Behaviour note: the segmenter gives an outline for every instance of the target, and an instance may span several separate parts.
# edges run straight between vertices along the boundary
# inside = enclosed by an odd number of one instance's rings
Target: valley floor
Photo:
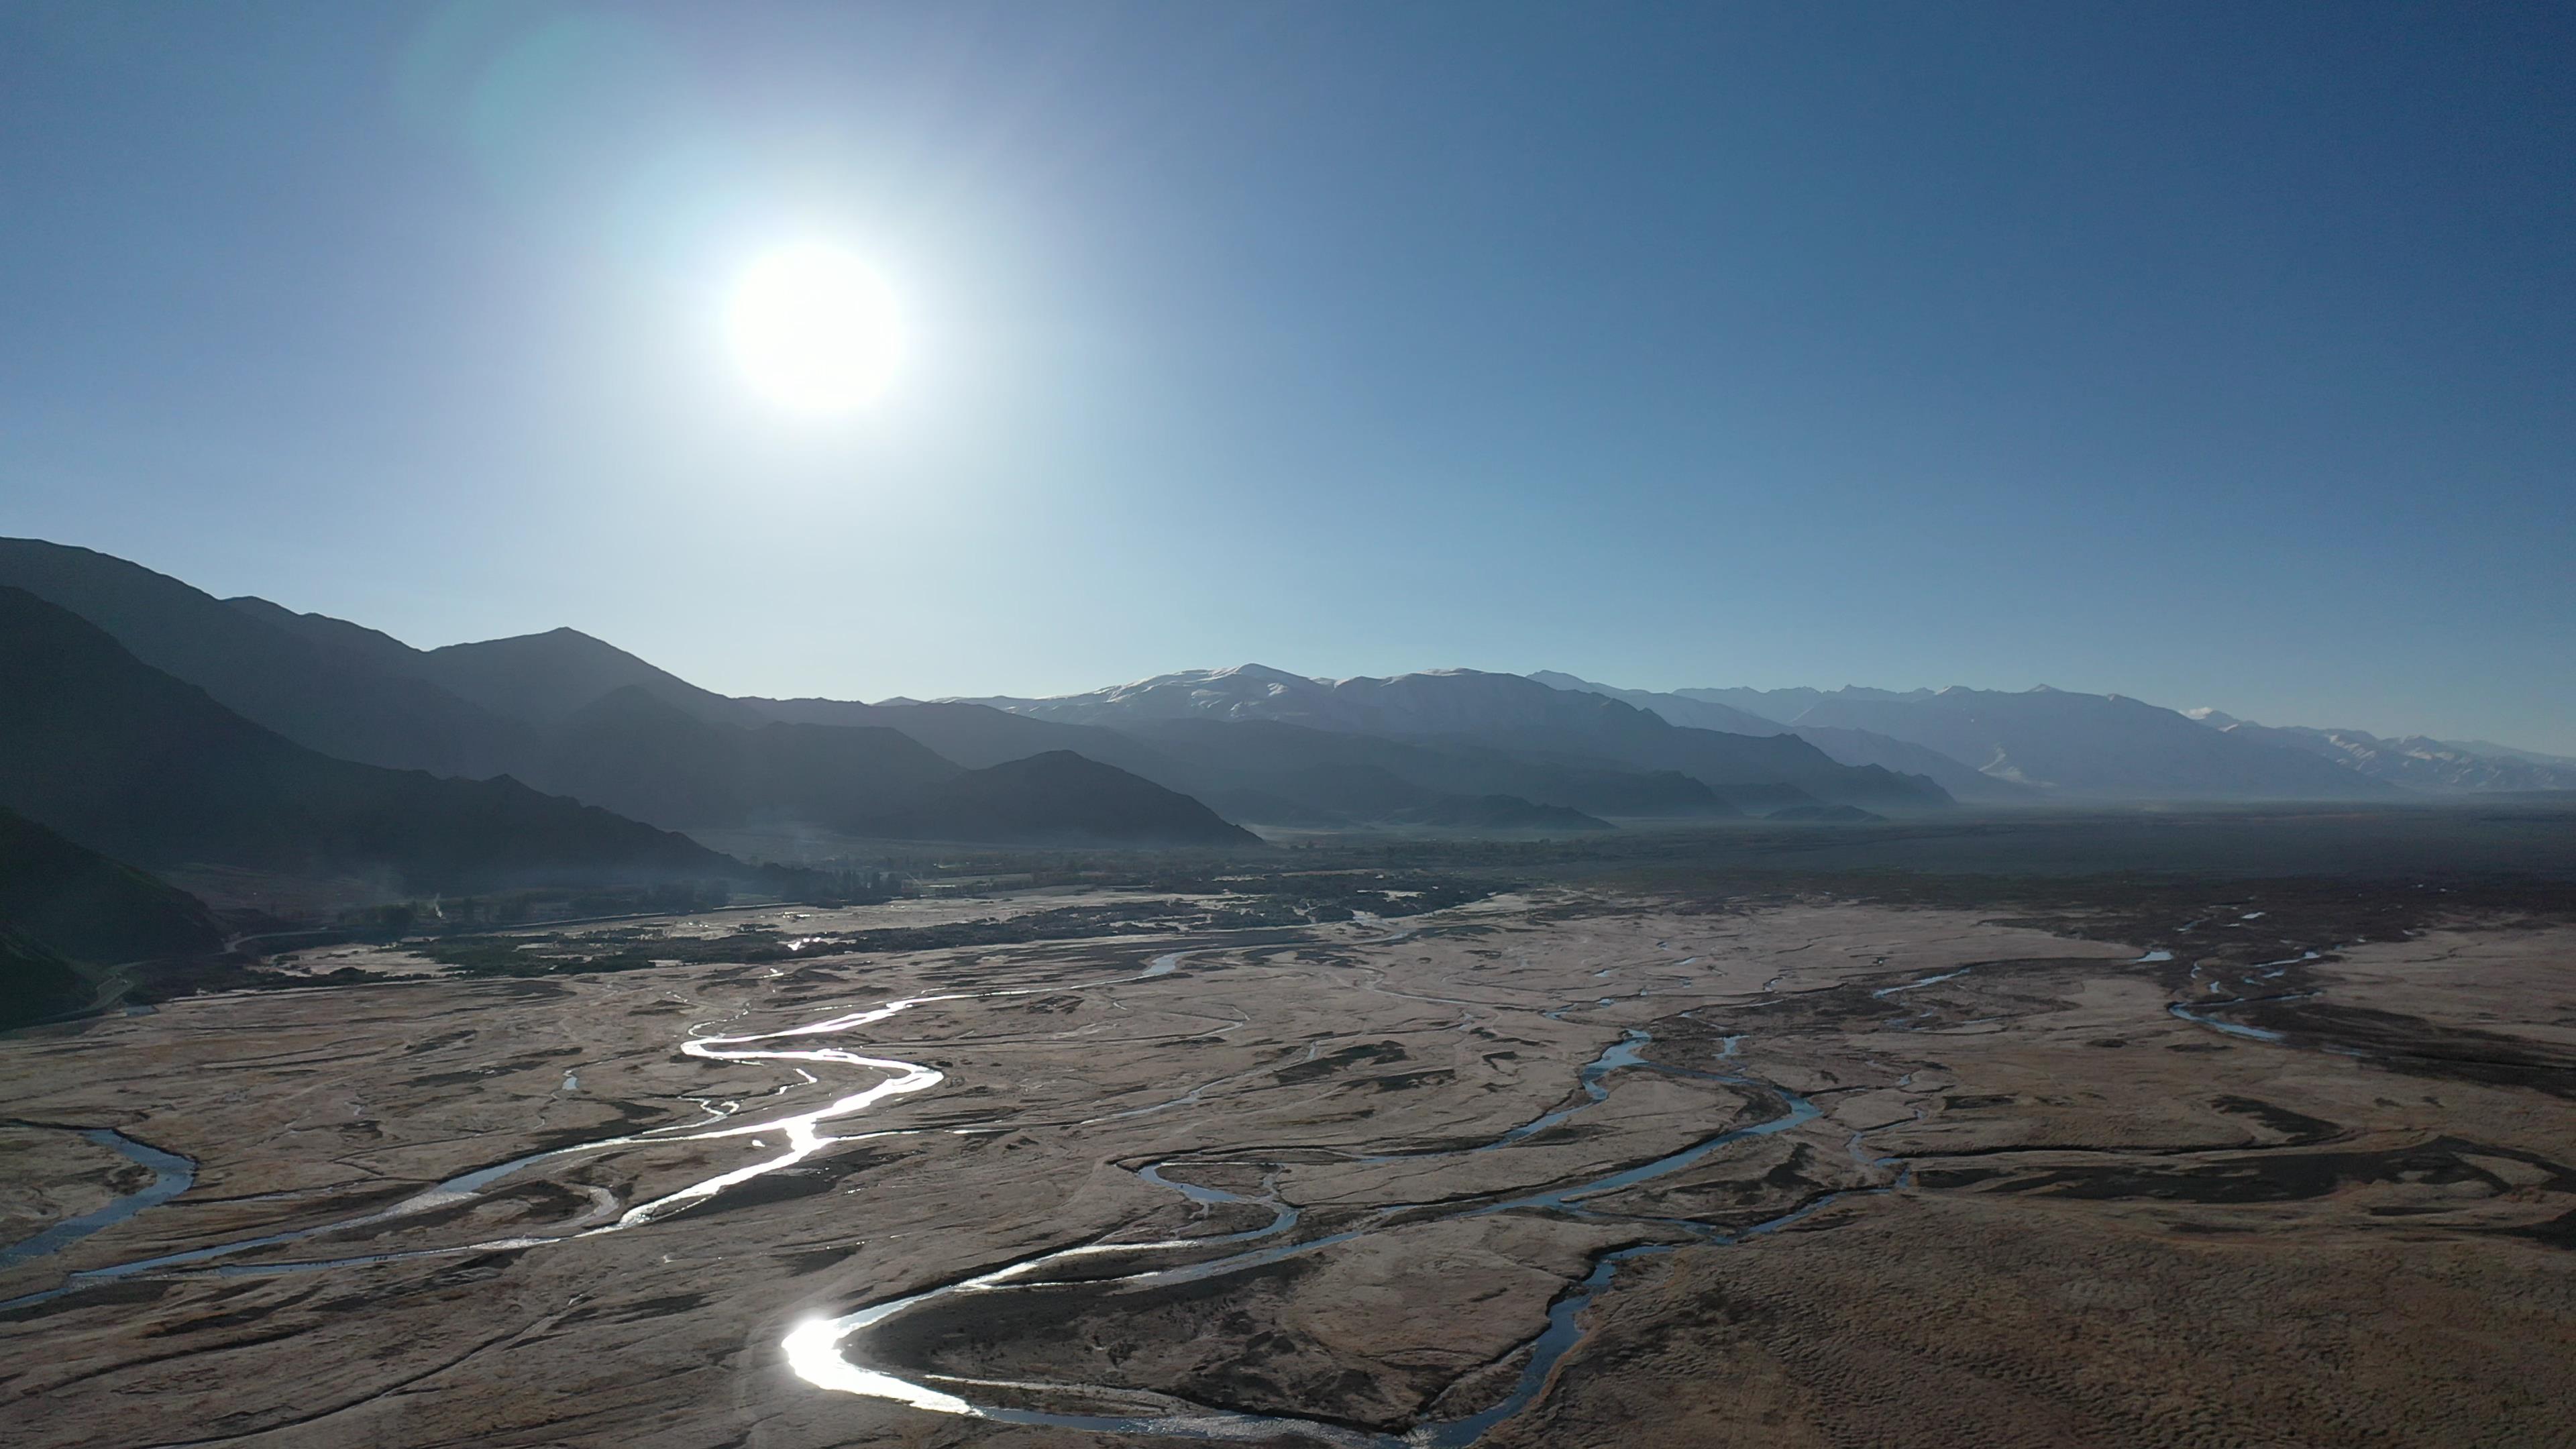
[[[0,1039],[0,1244],[103,1215],[85,1236],[0,1266],[0,1437],[14,1445],[1058,1446],[1204,1439],[1397,1445],[2533,1445],[2576,1441],[2576,927],[2488,918],[2380,941],[2288,936],[2236,902],[2145,924],[1825,902],[1719,904],[1547,888],[1391,922],[841,956],[819,922],[812,957],[479,981],[400,971],[382,984],[233,994]],[[185,1192],[118,1217],[155,1172],[91,1128],[194,1160]]]

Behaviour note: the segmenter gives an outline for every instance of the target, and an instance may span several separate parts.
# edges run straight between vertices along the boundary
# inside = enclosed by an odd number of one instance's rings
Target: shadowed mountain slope
[[[657,823],[686,828],[801,822],[853,834],[1020,843],[1242,844],[1252,839],[1194,801],[1116,767],[1085,759],[1077,769],[1066,751],[1037,751],[1044,766],[967,771],[898,729],[880,725],[768,722],[750,728],[698,718],[639,685],[628,685],[586,705],[560,726],[543,784]]]
[[[88,978],[69,960],[35,940],[0,926],[0,1030],[42,1021],[46,1018],[85,1009],[94,997],[94,989]]]
[[[1841,763],[1857,766],[1873,765],[1903,774],[1915,774],[1931,780],[1957,799],[1988,804],[2034,803],[2045,798],[2045,792],[2027,784],[1982,773],[1968,765],[1928,747],[1865,730],[1799,724],[1788,731]]]
[[[360,763],[472,778],[507,775],[542,790],[668,825],[707,826],[797,820],[835,828],[925,808],[921,791],[962,771],[912,736],[848,716],[871,706],[842,706],[836,719],[778,722],[762,702],[735,701],[700,688],[600,640],[570,629],[421,651],[376,630],[248,597],[222,602],[181,582],[105,555],[28,540],[0,541],[0,580],[20,578],[222,705],[304,747]],[[921,706],[919,723],[972,748],[970,763],[983,766],[1065,747],[1065,729],[973,707]],[[1104,780],[1087,793],[1028,802],[1053,832],[1067,828],[1051,816],[1069,800],[1088,799],[1110,812],[1094,823],[1093,839],[1120,838],[1118,787]],[[973,819],[1005,819],[985,801],[971,818],[919,824],[947,839],[977,839]],[[1126,757],[1152,754],[1128,738],[1099,730],[1080,734],[1081,743]],[[1008,743],[976,736],[1035,729],[1048,737]],[[1131,776],[1127,788],[1142,793],[1156,788]]]
[[[543,633],[455,645],[414,653],[408,672],[496,713],[544,726],[562,720],[606,695],[621,690],[638,690],[701,719],[749,725],[764,717],[751,706],[693,685],[627,652],[577,630],[560,628]]]
[[[476,888],[519,881],[742,874],[739,864],[681,837],[502,778],[475,783],[336,760],[302,747],[226,709],[204,691],[145,665],[97,627],[22,590],[0,588],[0,674],[18,686],[0,694],[0,802],[87,847],[147,867],[205,862],[306,875],[381,874],[414,892]]]
[[[1146,783],[1123,771],[1067,751],[1054,751],[977,770],[961,772],[860,823],[863,833],[900,838],[1018,841],[1061,844],[1147,844],[1245,846],[1260,844],[1257,837],[1226,821],[1196,799]]]
[[[0,807],[0,925],[67,957],[102,963],[220,951],[224,933],[204,905],[194,897],[151,876],[88,849],[14,811]]]
[[[980,768],[1055,750],[1069,750],[1171,786],[1156,772],[1169,763],[1153,746],[1128,734],[1098,726],[1076,725],[1016,714],[978,702],[891,700],[873,704],[812,698],[781,700],[749,698],[739,701],[767,719],[788,723],[892,728],[906,734],[944,758],[967,768]]]
[[[158,959],[211,956],[225,949],[224,932],[199,900],[155,878],[93,852],[15,812],[0,807],[0,1029],[87,1008],[96,996],[95,968]]]
[[[681,709],[641,684],[629,684],[579,708],[552,733],[552,751],[534,780],[546,788],[672,828],[733,826],[793,820],[842,829],[923,788],[959,774],[961,769],[905,735],[886,728],[769,723],[756,728],[713,722]]]
[[[1417,743],[1260,720],[1151,719],[1133,727],[1136,736],[1162,752],[1162,782],[1204,797],[1236,817],[1283,825],[1423,821],[1430,812],[1462,819],[1473,813],[1465,802],[1482,801],[1481,813],[1495,814],[1498,800],[1513,799],[1537,809],[1568,809],[1587,816],[1706,817],[1736,814],[1731,803],[1698,781],[1674,771],[1655,772],[1526,758],[1509,752],[1453,743]]]
[[[96,551],[24,539],[0,539],[0,586],[17,586],[92,623],[146,665],[199,687],[230,711],[324,754],[376,765],[474,778],[502,773],[525,761],[537,744],[533,729],[453,695],[433,682],[383,673],[377,662],[390,650],[413,652],[390,637],[319,616],[298,616],[265,601],[226,603],[184,583]]]

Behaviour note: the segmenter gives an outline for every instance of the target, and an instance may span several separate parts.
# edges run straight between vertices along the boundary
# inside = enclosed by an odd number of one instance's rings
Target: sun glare
[[[901,335],[892,293],[880,277],[856,257],[827,245],[811,244],[774,251],[756,260],[737,281],[727,314],[727,330],[735,358],[752,387],[771,402],[799,412],[833,413],[865,406],[883,395],[900,363]]]

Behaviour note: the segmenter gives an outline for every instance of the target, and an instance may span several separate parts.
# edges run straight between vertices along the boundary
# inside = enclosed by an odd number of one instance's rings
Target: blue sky
[[[724,691],[861,696],[1063,692],[1177,668],[1256,660],[1315,674],[1554,667],[1630,685],[2056,684],[2265,719],[2492,738],[2576,754],[2576,97],[2576,12],[2541,6],[1161,6],[247,5],[11,5],[0,32],[0,529],[103,548],[208,587],[358,619],[424,645],[573,624]],[[720,335],[729,281],[766,249],[816,237],[867,256],[900,299],[910,357],[880,406],[850,418],[787,417],[749,393]]]

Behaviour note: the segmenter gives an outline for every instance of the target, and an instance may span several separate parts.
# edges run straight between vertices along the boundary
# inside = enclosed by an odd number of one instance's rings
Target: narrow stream
[[[1473,1415],[1421,1424],[1402,1436],[1375,1434],[1323,1420],[1220,1409],[1159,1393],[1072,1383],[1048,1387],[1103,1402],[1129,1401],[1152,1412],[1103,1415],[1024,1409],[966,1397],[980,1390],[1026,1390],[1032,1386],[938,1374],[906,1378],[866,1359],[869,1332],[916,1309],[966,1295],[1068,1288],[1104,1296],[1207,1280],[1322,1251],[1393,1227],[1481,1217],[1511,1211],[1542,1211],[1594,1222],[1617,1221],[1679,1231],[1700,1245],[1728,1245],[1777,1231],[1849,1194],[1828,1193],[1750,1227],[1732,1232],[1692,1220],[1600,1214],[1584,1204],[1689,1168],[1731,1144],[1786,1131],[1817,1118],[1821,1109],[1802,1095],[1750,1076],[1670,1067],[1642,1060],[1652,1035],[1633,1029],[1576,1073],[1586,1101],[1540,1115],[1469,1147],[1353,1157],[1363,1163],[1435,1160],[1488,1152],[1518,1144],[1607,1099],[1610,1073],[1632,1067],[1750,1088],[1778,1097],[1787,1110],[1764,1121],[1719,1132],[1658,1158],[1565,1185],[1480,1202],[1398,1203],[1375,1208],[1357,1226],[1305,1240],[1279,1241],[1297,1226],[1300,1215],[1272,1192],[1279,1166],[1270,1163],[1262,1198],[1249,1198],[1169,1178],[1166,1170],[1183,1161],[1209,1165],[1232,1160],[1205,1154],[1153,1162],[1138,1170],[1139,1178],[1202,1204],[1267,1204],[1274,1217],[1262,1227],[1215,1237],[1137,1243],[1097,1242],[1055,1250],[960,1280],[800,1325],[782,1343],[793,1371],[817,1387],[898,1402],[931,1412],[1035,1426],[1221,1441],[1254,1440],[1290,1434],[1330,1444],[1461,1449],[1544,1394],[1564,1358],[1583,1338],[1577,1318],[1626,1262],[1685,1244],[1641,1243],[1597,1254],[1587,1275],[1553,1303],[1511,1393]],[[1049,1278],[1048,1269],[1085,1258],[1199,1251],[1219,1247],[1240,1249],[1216,1258],[1104,1278]],[[1720,1060],[1733,1055],[1737,1039],[1729,1038]]]
[[[57,1251],[76,1241],[180,1195],[194,1183],[196,1163],[190,1159],[146,1144],[111,1129],[75,1129],[88,1141],[109,1148],[153,1170],[155,1179],[149,1186],[120,1197],[95,1210],[55,1224],[22,1241],[0,1249],[0,1268]]]
[[[1825,1193],[1750,1227],[1730,1231],[1697,1220],[1602,1213],[1591,1202],[1694,1167],[1732,1144],[1791,1130],[1822,1115],[1809,1098],[1749,1075],[1646,1062],[1650,1033],[1632,1029],[1575,1072],[1582,1101],[1542,1113],[1473,1145],[1348,1157],[1362,1163],[1444,1160],[1517,1147],[1609,1099],[1613,1073],[1639,1069],[1749,1089],[1782,1102],[1777,1116],[1716,1132],[1654,1159],[1569,1183],[1466,1201],[1405,1202],[1379,1206],[1340,1231],[1297,1239],[1303,1215],[1276,1190],[1283,1164],[1262,1161],[1261,1189],[1250,1196],[1188,1181],[1186,1167],[1245,1163],[1216,1152],[1161,1159],[1132,1169],[1140,1182],[1205,1207],[1266,1208],[1269,1221],[1237,1232],[1149,1242],[1084,1242],[796,1327],[781,1342],[791,1369],[816,1388],[902,1403],[923,1411],[1034,1426],[1220,1441],[1295,1436],[1331,1444],[1462,1449],[1542,1396],[1584,1333],[1577,1320],[1627,1261],[1692,1245],[1727,1246],[1780,1230],[1848,1195],[1889,1191],[1886,1185]],[[1552,1303],[1509,1394],[1476,1414],[1420,1424],[1398,1438],[1318,1419],[1227,1410],[1147,1391],[1074,1383],[1038,1386],[924,1374],[908,1379],[868,1360],[871,1331],[914,1310],[962,1296],[1049,1290],[1112,1296],[1213,1279],[1316,1253],[1399,1226],[1476,1218],[1509,1212],[1536,1212],[1669,1234],[1682,1241],[1633,1244],[1596,1253],[1587,1274]],[[136,1274],[202,1271],[225,1277],[303,1272],[420,1257],[534,1247],[642,1226],[836,1145],[894,1133],[833,1134],[826,1126],[942,1084],[944,1074],[926,1065],[821,1044],[816,1039],[861,1030],[921,1005],[1095,989],[1168,976],[1189,952],[1160,955],[1143,972],[1075,986],[1056,984],[908,997],[775,1032],[689,1037],[685,1054],[720,1063],[770,1062],[838,1066],[864,1069],[874,1083],[807,1111],[778,1114],[723,1110],[716,1124],[683,1124],[523,1155],[449,1178],[379,1212],[70,1273],[58,1287],[0,1303],[12,1309]],[[237,1254],[374,1226],[458,1204],[535,1165],[616,1148],[773,1135],[784,1140],[779,1152],[621,1211],[607,1195],[568,1232],[293,1262],[219,1263]],[[8,1249],[3,1264],[46,1253],[184,1192],[193,1179],[193,1163],[111,1133],[90,1134],[159,1173],[154,1186]],[[1051,1276],[1086,1260],[1211,1254],[1180,1263],[1103,1278]],[[993,1401],[996,1394],[1042,1390],[1117,1410],[1109,1413],[1052,1412]],[[1855,1132],[1851,1152],[1862,1166],[1886,1167],[1893,1159],[1863,1159]],[[1145,1111],[1196,1103],[1203,1088]],[[1732,1059],[1740,1038],[1727,1038],[1716,1060]]]
[[[2210,1013],[2241,1007],[2308,998],[2321,994],[2315,990],[2259,995],[2241,994],[2258,990],[2258,982],[2277,980],[2291,967],[2320,959],[2322,953],[2309,949],[2297,957],[2259,963],[2243,969],[2249,973],[2238,981],[2238,995],[2168,1003],[2167,1010],[2171,1016],[2242,1039],[2278,1044],[2287,1038],[2278,1031],[2222,1019]],[[2199,986],[2205,964],[2194,964],[2187,980]],[[2204,989],[2213,993],[2223,988],[2213,976]],[[2167,953],[2152,953],[2145,959],[2172,959]]]
[[[928,1090],[944,1078],[937,1070],[896,1059],[872,1058],[835,1048],[769,1049],[749,1044],[820,1035],[867,1026],[923,1004],[1085,990],[1149,980],[1172,973],[1190,951],[1159,955],[1141,972],[1082,985],[1006,988],[905,998],[780,1032],[730,1037],[690,1037],[680,1047],[685,1054],[707,1060],[817,1062],[877,1069],[886,1079],[813,1110],[735,1124],[733,1112],[714,1112],[721,1125],[658,1128],[523,1155],[445,1179],[383,1210],[306,1227],[249,1236],[192,1249],[73,1272],[55,1287],[0,1301],[0,1311],[36,1304],[110,1280],[195,1267],[247,1252],[380,1225],[466,1202],[484,1190],[533,1166],[620,1147],[751,1137],[777,1131],[788,1139],[785,1153],[632,1207],[614,1221],[555,1236],[519,1236],[452,1246],[370,1253],[302,1261],[217,1266],[219,1276],[257,1276],[314,1271],[424,1257],[531,1247],[640,1225],[753,1177],[801,1162],[823,1147],[882,1134],[830,1137],[819,1130],[822,1123],[857,1114],[890,1097]],[[194,1163],[163,1153],[176,1167],[153,1189],[37,1235],[0,1265],[56,1249],[183,1192],[193,1179]],[[162,1192],[173,1170],[190,1176]],[[158,1150],[130,1142],[129,1156]]]

